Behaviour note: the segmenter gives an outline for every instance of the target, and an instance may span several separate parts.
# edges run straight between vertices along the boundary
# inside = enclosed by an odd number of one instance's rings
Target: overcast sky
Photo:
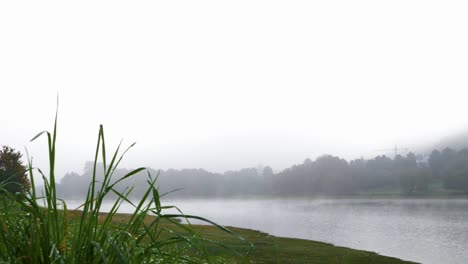
[[[136,141],[136,148],[128,155],[124,167],[149,166],[157,168],[203,168],[220,171],[264,164],[278,170],[325,153],[351,158],[381,154],[375,149],[392,148],[394,144],[411,147],[431,142],[468,128],[468,5],[467,1],[375,1],[296,1],[215,0],[211,1],[27,1],[1,1],[0,6],[0,83],[1,115],[0,143],[22,150],[26,146],[39,164],[45,162],[46,140],[28,143],[37,132],[52,128],[57,94],[60,98],[58,148],[59,175],[71,171],[81,172],[85,161],[92,159],[99,125],[104,124],[109,144],[114,145],[122,138],[127,145]]]

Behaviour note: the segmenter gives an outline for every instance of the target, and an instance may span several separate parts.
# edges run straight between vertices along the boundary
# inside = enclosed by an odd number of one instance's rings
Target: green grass
[[[69,211],[65,202],[57,197],[55,182],[55,168],[57,121],[56,116],[53,132],[40,132],[33,140],[46,135],[48,145],[49,165],[47,176],[42,170],[33,168],[32,160],[28,158],[28,170],[32,189],[25,193],[7,193],[0,198],[0,263],[161,263],[224,263],[223,259],[209,254],[206,248],[223,247],[234,255],[243,258],[234,251],[226,247],[221,243],[202,237],[188,225],[182,225],[178,219],[182,218],[187,220],[194,219],[201,220],[211,224],[220,230],[251,247],[250,243],[235,233],[204,218],[181,214],[165,214],[166,209],[178,209],[173,206],[163,206],[160,200],[161,196],[155,186],[157,177],[148,174],[148,188],[139,202],[133,203],[127,198],[132,191],[131,187],[121,193],[115,190],[116,184],[129,179],[146,168],[138,168],[117,179],[113,179],[113,174],[125,154],[134,144],[121,153],[119,145],[108,160],[103,126],[99,130],[94,161],[94,173],[84,202],[78,211]],[[101,214],[102,203],[110,194],[118,196],[108,214]],[[132,204],[135,211],[124,219],[116,213],[123,202]],[[35,174],[43,178],[45,192],[40,194],[36,192]],[[103,170],[104,180],[97,181],[97,170]],[[102,162],[102,168],[97,167]]]
[[[276,237],[257,231],[231,227],[229,228],[253,243],[254,246],[249,255],[249,259],[250,263],[309,263],[326,264],[337,263],[361,264],[366,263],[370,264],[375,263],[391,264],[406,263],[413,263],[394,258],[382,256],[375,253],[340,247],[325,243],[307,240],[290,238]],[[220,241],[231,247],[241,252],[247,252],[250,248],[215,228],[211,226],[195,226],[194,229],[213,239]],[[225,252],[218,248],[213,248],[210,252],[215,255],[224,256]]]

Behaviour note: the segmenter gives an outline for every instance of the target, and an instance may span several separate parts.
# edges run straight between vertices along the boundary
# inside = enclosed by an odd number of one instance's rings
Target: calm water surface
[[[337,200],[177,200],[165,201],[165,205],[177,205],[185,214],[193,214],[205,217],[223,225],[242,227],[260,230],[277,236],[294,237],[328,242],[336,245],[372,251],[382,254],[423,263],[442,263],[463,264],[468,263],[468,200],[440,199],[435,200],[361,199],[348,200],[344,199]],[[130,212],[130,208],[124,205],[121,212]]]

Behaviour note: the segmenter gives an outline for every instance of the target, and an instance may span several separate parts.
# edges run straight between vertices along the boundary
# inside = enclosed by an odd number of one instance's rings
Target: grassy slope
[[[265,233],[253,230],[233,227],[228,228],[253,244],[253,248],[250,250],[250,244],[213,226],[205,225],[192,225],[191,227],[202,237],[220,242],[244,256],[249,252],[247,259],[238,255],[236,256],[232,251],[211,243],[204,245],[211,256],[219,256],[232,261],[234,263],[240,263],[245,261],[248,263],[304,263],[331,264],[335,263],[364,264],[388,264],[413,263],[398,259],[379,255],[375,253],[335,246],[331,244],[308,240],[272,236]],[[114,221],[124,221],[130,215],[122,214],[115,215]],[[176,225],[169,223],[165,223],[164,227],[173,230],[177,230]],[[148,217],[146,221],[151,222],[153,217]],[[102,214],[103,218],[106,214]]]
[[[230,229],[239,234],[255,245],[249,255],[249,259],[251,263],[321,263],[325,264],[334,263],[354,263],[358,264],[367,263],[386,263],[390,264],[397,263],[411,263],[394,258],[382,256],[375,253],[334,246],[330,244],[308,240],[278,237],[276,237],[257,231],[231,227]],[[211,226],[194,226],[194,228],[206,237],[215,239],[235,248],[241,252],[246,252],[249,248],[248,244],[240,242],[237,238],[230,236],[216,228]],[[211,250],[212,254],[226,256],[223,251],[218,248]]]

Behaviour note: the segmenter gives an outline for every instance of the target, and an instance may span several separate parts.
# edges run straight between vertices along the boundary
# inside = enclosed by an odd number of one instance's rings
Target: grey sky
[[[218,1],[85,1],[70,3],[61,1],[37,2],[4,1],[0,3],[0,84],[2,104],[0,142],[21,149],[26,145],[39,164],[45,160],[45,141],[27,143],[35,133],[52,127],[56,95],[60,95],[59,140],[59,173],[81,170],[85,161],[92,158],[99,123],[103,123],[110,143],[115,145],[123,137],[129,145],[135,140],[138,144],[126,160],[125,166],[145,165],[160,168],[201,167],[217,171],[267,164],[278,170],[309,157],[330,153],[350,158],[376,155],[375,149],[391,147],[395,144],[411,146],[432,141],[467,128],[468,46],[468,4],[464,1]]]

